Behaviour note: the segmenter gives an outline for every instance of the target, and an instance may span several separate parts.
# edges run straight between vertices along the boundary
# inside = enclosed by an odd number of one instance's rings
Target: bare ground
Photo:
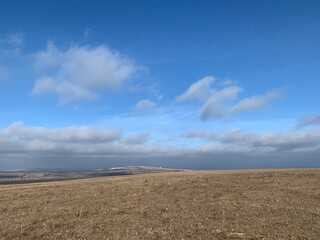
[[[303,170],[261,170],[239,171],[218,171],[166,173],[102,178],[92,179],[18,185],[0,185],[0,239],[316,239],[320,239],[320,169],[305,169]]]

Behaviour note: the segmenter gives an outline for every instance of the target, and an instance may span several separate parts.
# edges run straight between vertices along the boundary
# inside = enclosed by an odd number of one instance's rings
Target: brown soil
[[[113,177],[20,185],[0,185],[0,239],[316,239],[320,239],[320,169],[305,169],[303,170],[273,170],[182,172]]]

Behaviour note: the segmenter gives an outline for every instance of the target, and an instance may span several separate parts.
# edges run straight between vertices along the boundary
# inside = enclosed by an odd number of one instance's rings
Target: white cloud
[[[243,89],[230,80],[219,80],[211,76],[208,76],[201,79],[194,83],[181,95],[177,97],[177,102],[184,102],[189,101],[198,102],[202,103],[199,114],[202,120],[207,120],[210,118],[220,118],[229,117],[242,112],[255,110],[267,106],[271,100],[275,98],[280,95],[280,91],[274,90],[267,94],[254,96],[238,100],[239,96]]]
[[[19,140],[29,142],[35,141],[39,141],[55,143],[57,142],[62,143],[76,143],[80,142],[89,143],[113,142],[119,140],[121,137],[121,131],[117,130],[106,130],[97,128],[89,127],[78,127],[76,126],[63,129],[49,129],[38,127],[33,127],[27,126],[22,122],[15,122],[6,128],[0,131],[0,136],[9,140]]]
[[[258,109],[264,107],[269,104],[270,101],[280,95],[280,92],[276,90],[275,90],[268,93],[264,95],[256,96],[255,96],[243,99],[236,104],[230,108],[230,112],[234,114],[240,112],[253,110]]]
[[[81,46],[73,46],[65,51],[58,49],[53,43],[49,42],[46,49],[37,53],[35,56],[37,69],[43,72],[43,76],[38,79],[35,84],[32,93],[38,95],[52,93],[58,96],[60,103],[66,103],[74,101],[91,99],[97,97],[99,92],[105,90],[113,91],[121,89],[125,82],[132,79],[141,69],[132,60],[109,48],[103,45],[97,47]]]
[[[230,101],[236,98],[238,94],[238,93],[243,90],[239,87],[235,86],[225,87],[224,89],[215,91],[204,104],[201,109],[200,112],[201,119],[206,120],[211,117],[214,118],[219,118],[224,117],[228,115],[229,107],[227,104]]]
[[[75,84],[71,82],[61,82],[57,83],[52,79],[48,77],[46,77],[39,79],[35,84],[32,93],[35,95],[40,95],[44,93],[51,94],[57,94],[59,97],[59,103],[62,104],[66,104],[66,103],[78,100],[88,100],[97,98],[97,95],[80,85]]]
[[[320,125],[320,115],[309,115],[305,116],[300,119],[299,120],[296,126],[299,128],[300,128],[316,125]]]
[[[216,79],[212,76],[207,76],[197,81],[190,86],[184,93],[177,97],[177,101],[179,102],[192,101],[203,101],[207,99],[210,95],[211,93],[211,89],[212,85],[215,80]]]
[[[151,109],[155,107],[156,103],[148,99],[144,99],[139,101],[138,101],[134,108],[136,109],[134,110],[141,111],[146,111]]]

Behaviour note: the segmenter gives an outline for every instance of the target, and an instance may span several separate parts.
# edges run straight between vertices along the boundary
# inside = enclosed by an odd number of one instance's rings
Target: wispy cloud
[[[301,128],[310,126],[319,125],[320,125],[320,115],[307,115],[298,120],[298,121],[296,125],[297,128]]]
[[[211,118],[216,119],[220,118],[229,117],[242,112],[255,110],[267,106],[272,100],[280,95],[280,90],[274,90],[270,92],[263,95],[258,95],[246,98],[240,99],[239,101],[239,95],[244,89],[233,82],[229,80],[224,80],[220,81],[212,76],[207,76],[192,84],[184,93],[177,97],[177,102],[185,102],[189,101],[198,102],[202,103],[199,114],[202,120],[207,120]]]
[[[85,39],[88,39],[90,37],[91,33],[91,28],[86,28],[83,35]]]
[[[155,107],[156,103],[148,99],[144,99],[139,101],[138,101],[136,105],[134,107],[135,110],[138,111],[146,111],[151,109]]]
[[[214,91],[214,92],[203,105],[201,108],[200,112],[200,116],[202,120],[206,120],[210,118],[222,118],[230,115],[232,106],[228,106],[229,101],[234,100],[242,89],[240,87],[236,86],[229,86],[231,87],[222,88],[224,89]]]
[[[105,90],[112,91],[118,90],[122,88],[126,82],[133,79],[135,75],[142,69],[136,65],[132,59],[126,57],[104,45],[95,47],[85,46],[73,46],[63,52],[51,42],[49,42],[46,49],[35,54],[35,64],[38,70],[42,71],[42,76],[36,82],[32,91],[33,95],[52,94],[57,95],[60,104],[63,104],[75,101],[92,99],[97,98],[100,92]]]
[[[15,57],[19,55],[22,47],[24,46],[24,39],[25,37],[23,33],[19,32],[14,32],[16,33],[12,33],[2,38],[0,38],[0,52],[5,56],[11,56]]]
[[[233,114],[240,112],[253,110],[258,109],[264,107],[268,105],[270,101],[277,97],[281,94],[281,91],[277,90],[275,90],[263,95],[255,96],[243,99],[234,105],[230,108],[230,112]]]
[[[212,76],[207,76],[192,84],[186,91],[176,98],[177,102],[196,101],[203,101],[210,97],[212,90],[212,85],[215,80],[216,79]]]

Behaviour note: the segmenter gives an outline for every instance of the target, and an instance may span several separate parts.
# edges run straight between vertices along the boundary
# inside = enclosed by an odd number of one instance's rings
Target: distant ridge
[[[170,172],[188,171],[181,169],[175,169],[158,167],[142,166],[126,166],[122,167],[118,167],[98,169],[71,170],[69,169],[40,169],[26,170],[6,171],[0,172],[0,184],[14,184],[31,183],[40,182],[57,181],[77,179],[81,179],[99,177],[112,176],[131,175],[151,173]]]

